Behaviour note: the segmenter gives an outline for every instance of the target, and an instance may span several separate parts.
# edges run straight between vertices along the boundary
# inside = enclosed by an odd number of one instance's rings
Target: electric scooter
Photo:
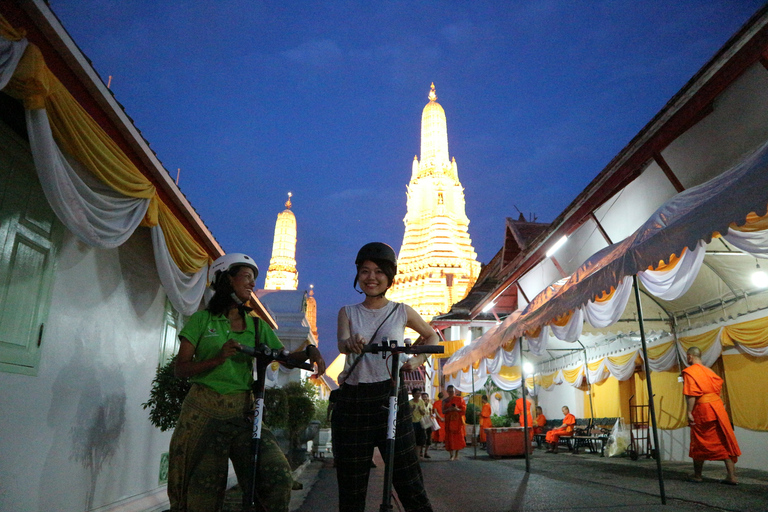
[[[386,449],[385,475],[382,502],[380,506],[380,512],[387,512],[393,510],[391,499],[393,475],[398,404],[398,393],[400,384],[399,365],[399,354],[444,353],[444,347],[436,345],[423,345],[413,346],[410,339],[404,339],[404,346],[398,346],[396,340],[389,340],[385,336],[379,344],[372,342],[363,348],[363,352],[380,353],[384,359],[391,353],[391,365],[392,385],[389,395],[389,407]]]
[[[289,352],[283,350],[273,349],[264,344],[257,344],[256,348],[243,345],[238,346],[239,351],[254,358],[254,363],[253,367],[254,375],[253,391],[255,402],[251,448],[253,456],[253,474],[248,488],[243,490],[243,505],[245,511],[266,510],[259,501],[256,492],[256,483],[264,408],[264,397],[266,370],[271,362],[276,361],[287,366],[313,371],[315,367],[309,363],[296,363],[288,359]],[[260,508],[256,509],[257,503]]]

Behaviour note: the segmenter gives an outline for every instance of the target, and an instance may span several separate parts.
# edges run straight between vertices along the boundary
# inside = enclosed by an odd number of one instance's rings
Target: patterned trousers
[[[364,512],[373,451],[376,446],[387,462],[386,442],[390,381],[368,384],[359,384],[355,386],[343,385],[332,415],[332,437],[334,441],[334,457],[337,473],[340,512]],[[393,485],[399,499],[407,512],[431,512],[432,508],[424,487],[422,475],[418,460],[407,393],[402,385],[399,391],[394,460]]]
[[[228,460],[232,461],[240,487],[244,490],[250,488],[253,472],[253,462],[251,446],[252,422],[248,419],[251,409],[251,393],[242,393],[235,395],[221,395],[201,385],[193,385],[182,406],[182,410],[170,443],[169,461],[168,493],[172,512],[204,512],[219,511],[223,508],[228,472]],[[268,512],[288,512],[293,479],[290,466],[272,433],[267,428],[262,428],[259,456],[259,472],[256,480],[257,494],[264,510]]]

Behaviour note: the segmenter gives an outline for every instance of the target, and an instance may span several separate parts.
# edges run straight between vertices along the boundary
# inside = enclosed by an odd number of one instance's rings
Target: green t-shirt
[[[265,321],[245,315],[246,327],[241,333],[232,331],[228,319],[223,315],[212,315],[208,310],[193,313],[178,336],[187,340],[196,348],[193,361],[204,361],[217,356],[222,346],[227,340],[232,339],[243,345],[255,347],[255,320],[260,323],[259,332],[260,342],[273,349],[282,349],[283,345]],[[253,380],[252,357],[238,352],[219,366],[191,377],[190,382],[202,384],[221,394],[232,394],[250,390]]]

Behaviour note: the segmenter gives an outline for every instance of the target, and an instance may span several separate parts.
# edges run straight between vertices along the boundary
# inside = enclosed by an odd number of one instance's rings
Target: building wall
[[[58,255],[50,310],[43,339],[40,364],[37,376],[0,373],[0,454],[0,510],[55,510],[60,512],[89,510],[129,499],[157,493],[162,502],[165,490],[158,482],[161,453],[167,452],[170,433],[162,433],[149,422],[147,413],[141,406],[148,398],[163,339],[165,298],[155,268],[148,230],[140,228],[126,244],[113,250],[94,249],[79,242],[67,231]]]

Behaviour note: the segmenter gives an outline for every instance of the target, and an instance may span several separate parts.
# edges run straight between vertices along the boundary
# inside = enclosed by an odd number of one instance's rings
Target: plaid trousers
[[[392,381],[342,386],[332,416],[332,433],[339,494],[339,512],[364,512],[369,477],[374,447],[378,447],[385,460],[388,460],[386,447],[389,395]],[[406,512],[431,512],[432,508],[424,486],[416,448],[408,397],[405,388],[401,385],[398,396],[398,408],[394,459],[393,486]]]

